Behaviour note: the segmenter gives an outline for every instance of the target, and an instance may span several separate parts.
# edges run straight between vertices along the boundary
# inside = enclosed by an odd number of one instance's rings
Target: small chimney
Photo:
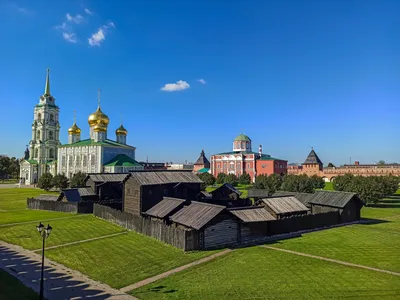
[[[259,145],[259,156],[261,159],[262,155],[262,145]]]
[[[359,166],[359,161],[355,161],[355,165],[358,166]]]

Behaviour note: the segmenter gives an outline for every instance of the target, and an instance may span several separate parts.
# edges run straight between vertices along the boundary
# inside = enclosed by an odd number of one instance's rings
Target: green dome
[[[234,141],[246,141],[250,142],[251,140],[249,137],[243,134],[240,134],[240,135],[236,137]]]

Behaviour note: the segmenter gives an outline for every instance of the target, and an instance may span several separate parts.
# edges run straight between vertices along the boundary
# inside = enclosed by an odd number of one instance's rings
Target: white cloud
[[[206,81],[203,79],[198,79],[197,81],[202,84],[206,84]]]
[[[33,11],[28,9],[24,7],[18,6],[17,4],[12,3],[10,4],[10,8],[11,8],[22,14],[28,15],[32,15],[34,13]]]
[[[66,19],[70,22],[78,24],[80,24],[84,19],[82,15],[78,14],[75,16],[70,15],[72,14],[67,13],[66,15]]]
[[[175,83],[169,83],[164,85],[161,89],[163,91],[179,91],[187,89],[190,87],[189,83],[185,81],[181,80],[180,80]]]
[[[115,24],[114,23],[110,21],[106,25],[102,25],[98,30],[98,31],[92,34],[90,38],[88,38],[88,42],[90,46],[100,46],[100,45],[105,39],[108,32],[108,29],[113,28],[115,28]]]
[[[86,8],[84,10],[86,14],[91,15],[93,14],[93,12]]]
[[[75,33],[71,32],[73,33],[63,32],[62,34],[64,39],[69,42],[71,43],[75,43],[77,42],[77,38]]]
[[[71,28],[66,24],[68,23],[64,22],[60,25],[58,25],[54,28],[58,29],[63,30],[68,30]]]

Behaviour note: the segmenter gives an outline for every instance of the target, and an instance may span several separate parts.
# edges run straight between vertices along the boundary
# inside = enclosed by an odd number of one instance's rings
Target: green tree
[[[383,160],[379,160],[377,163],[377,165],[384,165],[387,163]]]
[[[8,177],[9,175],[10,162],[10,158],[7,156],[0,155],[0,179],[3,179]]]
[[[256,175],[254,186],[257,189],[268,189],[267,176],[267,175],[262,174],[257,176]]]
[[[53,186],[60,190],[65,189],[68,187],[68,181],[67,177],[63,174],[58,174],[53,177],[52,182]]]
[[[47,191],[51,189],[53,186],[53,178],[52,174],[48,173],[44,173],[39,179],[37,185],[38,187]]]
[[[216,181],[216,178],[211,174],[207,172],[205,173],[198,174],[198,176],[207,186],[214,185]]]
[[[285,191],[296,192],[313,193],[314,189],[312,182],[312,181],[308,176],[304,174],[305,175],[288,175],[284,178],[281,189]]]
[[[81,172],[77,172],[79,173],[74,174],[72,178],[70,180],[70,187],[73,188],[83,187],[85,186],[85,182],[86,174],[85,174]]]
[[[234,174],[228,174],[226,178],[224,183],[226,183],[230,184],[234,186],[237,186],[239,181],[238,182],[238,177]]]
[[[277,174],[272,174],[266,177],[266,182],[268,189],[270,195],[271,195],[280,189],[282,185],[283,180],[282,176],[281,176]]]
[[[17,159],[14,157],[13,156],[10,160],[9,172],[8,170],[8,172],[11,178],[18,178],[20,173],[19,159]]]
[[[322,177],[315,175],[314,175],[310,177],[310,179],[312,183],[314,189],[323,189],[325,186],[325,182]]]
[[[220,173],[217,175],[216,182],[216,183],[221,184],[225,183],[226,181],[227,175],[224,173]]]
[[[354,175],[350,174],[346,174],[342,176],[337,176],[333,181],[333,189],[337,191],[345,191],[349,189],[349,187],[352,183],[352,181],[354,177]]]
[[[252,184],[251,183],[251,178],[249,174],[247,173],[243,173],[243,174],[239,176],[238,180],[239,184],[246,185]]]

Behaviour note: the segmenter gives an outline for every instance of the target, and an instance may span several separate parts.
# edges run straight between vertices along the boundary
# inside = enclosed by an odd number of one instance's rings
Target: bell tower
[[[38,104],[34,108],[34,119],[31,127],[32,129],[32,137],[28,147],[30,148],[29,155],[29,159],[37,161],[38,167],[38,178],[47,171],[47,164],[48,162],[57,160],[57,148],[60,144],[59,139],[59,133],[60,129],[59,120],[59,108],[55,103],[55,98],[51,95],[50,86],[50,69],[47,69],[47,71],[44,94],[40,96]]]

